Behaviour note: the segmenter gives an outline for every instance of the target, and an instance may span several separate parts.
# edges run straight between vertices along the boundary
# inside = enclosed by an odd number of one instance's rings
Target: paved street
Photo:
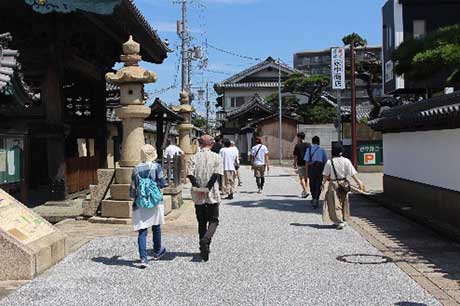
[[[269,174],[264,195],[255,194],[255,182],[248,169],[243,169],[242,176],[244,186],[234,200],[224,202],[221,208],[221,224],[213,242],[210,261],[206,263],[200,262],[197,252],[197,238],[187,233],[166,233],[163,240],[170,253],[160,262],[153,262],[147,271],[137,268],[137,246],[135,237],[96,239],[68,257],[63,262],[1,301],[0,305],[220,305],[416,305],[441,305],[435,299],[393,263],[385,263],[386,258],[350,227],[342,231],[338,231],[322,224],[320,213],[309,208],[304,200],[298,198],[299,189],[297,179],[281,168],[275,168]]]

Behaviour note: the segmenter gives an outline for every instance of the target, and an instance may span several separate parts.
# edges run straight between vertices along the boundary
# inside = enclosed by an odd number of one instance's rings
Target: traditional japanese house
[[[3,187],[12,192],[20,186],[23,201],[31,206],[37,204],[29,198],[41,203],[50,199],[58,200],[65,199],[68,194],[78,192],[95,183],[97,169],[107,165],[106,83],[104,76],[120,58],[122,44],[131,33],[140,44],[143,60],[159,64],[167,57],[168,47],[147,22],[131,0],[111,0],[90,2],[81,0],[0,1],[0,32],[10,32],[13,38],[9,46],[21,52],[18,59],[20,66],[9,83],[0,93],[0,134],[15,136],[8,142],[8,136],[4,136],[4,143],[10,144],[0,152],[7,155],[13,146],[20,147],[21,170],[19,177]]]

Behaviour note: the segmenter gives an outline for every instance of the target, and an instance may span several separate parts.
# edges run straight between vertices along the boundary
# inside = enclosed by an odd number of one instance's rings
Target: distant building
[[[217,116],[218,123],[222,132],[225,133],[225,127],[223,123],[226,119],[226,114],[238,108],[251,101],[256,93],[262,100],[269,96],[278,92],[278,78],[279,70],[281,70],[281,78],[282,82],[287,79],[290,74],[296,72],[296,70],[282,63],[280,65],[273,57],[268,57],[267,59],[234,75],[223,81],[214,85],[214,89],[220,96],[217,100],[218,113]]]
[[[407,40],[419,38],[441,27],[460,23],[460,1],[456,0],[388,0],[382,9],[383,17],[383,44],[384,90],[385,94],[400,94],[425,93],[427,88],[432,89],[442,90],[444,81],[448,75],[437,75],[427,82],[418,83],[404,77],[393,75],[394,64],[391,58],[393,51],[402,43]]]
[[[323,50],[319,50],[313,51],[313,50],[298,52],[294,54],[294,68],[303,72],[309,75],[331,75],[331,49],[325,49]],[[376,47],[356,48],[357,61],[363,60],[367,57],[374,58],[380,61],[381,57],[381,47],[375,46]],[[366,90],[366,85],[362,80],[356,79],[357,93],[357,104],[364,104],[370,100]],[[342,91],[342,105],[351,105],[351,86],[347,85],[347,89]],[[382,96],[381,83],[372,84],[374,96]],[[346,60],[349,64],[350,56],[348,48],[346,51]],[[331,92],[334,97],[335,93]]]

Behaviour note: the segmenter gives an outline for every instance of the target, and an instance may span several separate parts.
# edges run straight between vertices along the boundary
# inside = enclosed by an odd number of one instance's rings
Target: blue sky
[[[369,45],[381,45],[381,9],[385,0],[225,0],[200,0],[189,3],[189,28],[194,39],[192,44],[201,45],[206,38],[211,45],[239,54],[264,59],[269,56],[281,59],[292,66],[293,54],[297,51],[322,49],[341,44],[341,38],[348,33],[357,32],[368,40]],[[175,48],[179,42],[176,32],[176,21],[181,16],[180,4],[174,4],[172,0],[135,0],[136,4],[153,27],[157,29],[160,37],[169,39],[171,48]],[[207,78],[211,82],[217,82],[256,63],[257,62],[228,55],[212,49],[207,49],[209,61],[208,69],[216,72],[203,73],[195,69],[193,77],[194,86],[202,86]],[[176,84],[177,88],[156,94],[164,101],[175,104],[178,99],[180,84],[180,74],[176,77],[178,53],[169,53],[168,59],[161,65],[145,65],[157,73],[159,77],[158,82],[148,87],[147,91],[154,92]],[[201,113],[204,107],[195,101],[194,105]],[[211,101],[215,100],[216,94],[212,91],[213,95]]]

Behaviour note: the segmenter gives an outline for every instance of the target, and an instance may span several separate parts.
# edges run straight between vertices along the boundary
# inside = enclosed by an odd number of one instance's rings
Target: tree
[[[283,84],[283,92],[288,93],[293,95],[283,97],[283,112],[291,114],[294,113],[300,117],[305,123],[314,124],[332,123],[336,117],[336,111],[334,107],[322,100],[322,95],[330,83],[330,77],[323,75],[315,75],[309,76],[299,73],[293,73]],[[278,94],[274,94],[266,98],[267,103],[276,111],[278,108]],[[295,95],[308,96],[309,104],[299,104],[299,101]]]
[[[438,29],[421,38],[408,40],[402,43],[393,53],[392,59],[395,63],[394,72],[399,75],[403,74],[410,79],[417,81],[427,81],[435,75],[449,72],[449,75],[445,81],[447,85],[460,80],[460,24],[456,24]]]
[[[365,51],[363,58],[356,61],[355,74],[356,78],[362,80],[366,85],[366,92],[373,107],[369,116],[371,120],[375,118],[379,115],[381,107],[381,97],[375,97],[373,84],[381,83],[382,79],[382,64],[377,55]],[[355,47],[366,47],[368,42],[357,33],[353,33],[343,37],[342,40],[345,45],[349,45],[354,44]],[[351,67],[349,63],[347,63],[347,74],[351,76]]]
[[[202,129],[206,128],[206,118],[196,113],[195,112],[192,116],[192,124],[196,127]]]

